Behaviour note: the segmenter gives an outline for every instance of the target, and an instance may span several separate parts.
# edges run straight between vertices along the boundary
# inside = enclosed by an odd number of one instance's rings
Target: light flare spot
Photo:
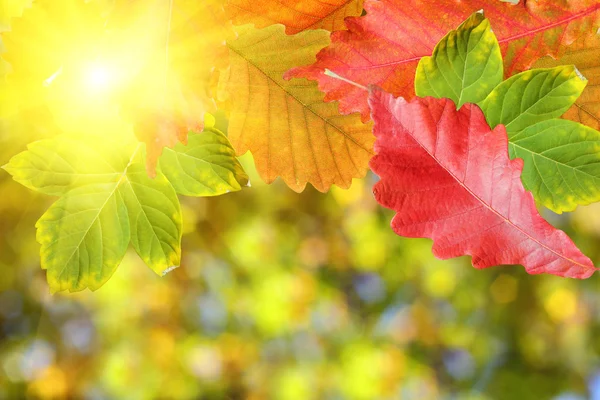
[[[85,86],[90,90],[95,92],[106,91],[115,86],[117,79],[117,75],[116,70],[108,65],[94,63],[89,65],[86,69],[83,77]]]

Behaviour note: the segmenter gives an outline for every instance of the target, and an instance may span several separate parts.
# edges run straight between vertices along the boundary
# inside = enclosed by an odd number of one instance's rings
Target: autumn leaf
[[[410,102],[393,96],[378,89],[373,89],[368,99],[373,111],[376,156],[370,162],[371,169],[382,178],[374,187],[375,197],[380,204],[397,212],[391,226],[398,235],[409,237],[427,237],[433,239],[433,252],[438,257],[444,259],[471,254],[473,266],[477,268],[508,264],[522,264],[530,274],[545,273],[574,278],[588,278],[596,270],[590,259],[582,254],[564,232],[557,230],[541,217],[536,209],[532,195],[524,190],[520,177],[523,164],[521,159],[509,160],[506,131],[501,124],[491,131],[479,106],[467,104],[457,111],[455,103],[451,99],[417,98]]]
[[[306,31],[293,36],[286,36],[282,25],[275,25],[261,30],[246,25],[236,28],[238,39],[229,42],[231,70],[226,84],[231,103],[231,112],[229,124],[229,138],[239,155],[251,150],[260,176],[269,184],[279,175],[291,189],[300,192],[308,182],[324,193],[333,184],[346,188],[350,186],[352,178],[365,176],[374,138],[370,126],[361,123],[359,115],[339,115],[337,104],[323,102],[323,95],[318,89],[316,83],[302,79],[284,80],[283,73],[293,66],[311,64],[317,51],[329,43],[329,33],[324,30]]]
[[[256,28],[263,28],[275,24],[285,24],[287,34],[293,34],[310,29],[326,29],[332,31],[345,29],[344,18],[350,16],[360,16],[363,9],[363,0],[335,0],[331,1],[315,0],[270,0],[264,1],[242,0],[228,0],[226,4],[227,13],[233,20],[234,24],[239,25],[254,23]]]
[[[600,170],[598,166],[600,132],[575,122],[556,119],[572,106],[585,88],[587,83],[573,65],[529,70],[513,76],[500,84],[502,63],[499,53],[499,45],[492,33],[488,21],[477,12],[456,30],[451,32],[439,42],[431,57],[423,57],[419,63],[415,83],[415,90],[418,95],[452,99],[460,105],[464,103],[479,103],[488,123],[493,128],[500,123],[505,126],[509,141],[509,154],[511,158],[520,157],[524,162],[523,172],[521,177],[524,187],[532,193],[536,201],[555,212],[573,211],[578,205],[589,204],[600,200]],[[451,49],[447,44],[451,42],[456,43]]]
[[[533,65],[537,68],[545,68],[554,67],[559,65],[572,64],[576,66],[585,78],[589,81],[587,87],[578,100],[563,117],[586,125],[598,130],[600,129],[600,31],[596,34],[580,38],[577,42],[570,46],[568,50],[559,60],[555,60],[550,57],[544,57]]]
[[[410,2],[395,0],[365,0],[366,16],[346,19],[347,31],[333,32],[331,45],[317,54],[317,62],[309,66],[294,68],[287,76],[303,77],[318,81],[320,89],[326,93],[325,101],[339,100],[341,113],[361,112],[363,120],[369,120],[369,111],[366,92],[345,82],[324,75],[324,70],[328,69],[352,81],[365,86],[376,84],[392,94],[409,98],[414,95],[414,78],[416,66],[421,57],[430,55],[435,45],[449,30],[454,29],[473,12],[483,9],[490,20],[504,56],[505,75],[510,76],[529,67],[540,57],[546,55],[559,55],[567,46],[580,37],[595,32],[600,23],[600,4],[595,0],[552,0],[522,1],[515,5],[498,1],[476,0],[425,0],[417,2]]]
[[[123,78],[121,101],[125,114],[133,121],[135,134],[147,147],[147,167],[149,174],[154,175],[156,163],[164,147],[173,147],[178,141],[186,143],[188,131],[202,131],[204,114],[216,110],[212,90],[216,79],[215,72],[226,68],[228,64],[225,42],[233,33],[220,1],[214,0],[200,2],[191,0],[174,0],[170,2],[159,2],[147,0],[118,0],[110,15],[108,25],[110,38],[108,46],[122,65],[126,66],[127,76]]]

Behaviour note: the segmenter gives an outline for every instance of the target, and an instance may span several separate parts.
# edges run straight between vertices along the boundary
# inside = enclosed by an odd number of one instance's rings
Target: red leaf
[[[421,57],[430,55],[437,42],[450,30],[455,28],[473,12],[483,9],[491,22],[505,58],[505,74],[509,76],[517,72],[527,69],[540,57],[548,54],[557,57],[565,47],[584,34],[594,34],[600,22],[600,2],[596,0],[522,0],[516,5],[494,0],[422,0],[418,1],[392,0],[365,0],[366,17],[346,18],[347,31],[334,32],[331,36],[332,44],[318,53],[316,63],[305,67],[295,68],[287,73],[287,77],[304,77],[319,81],[319,88],[327,94],[325,101],[340,100],[340,113],[361,112],[364,121],[369,118],[366,92],[346,83],[324,75],[324,70],[329,69],[350,80],[366,86],[374,84],[395,95],[410,98],[414,97],[414,77],[417,64]]]
[[[588,278],[596,270],[591,260],[581,253],[565,233],[553,227],[539,215],[531,193],[525,191],[520,179],[523,163],[521,159],[510,160],[508,154],[508,139],[503,125],[490,129],[480,108],[473,104],[467,104],[457,111],[454,103],[450,99],[416,98],[410,102],[376,89],[370,93],[369,103],[373,112],[376,156],[370,162],[371,169],[382,178],[374,187],[374,194],[380,204],[397,212],[390,225],[398,235],[409,237],[425,237],[433,239],[433,253],[438,257],[444,259],[471,254],[473,267],[480,268],[503,264],[522,264],[530,274],[544,273],[577,278]]]

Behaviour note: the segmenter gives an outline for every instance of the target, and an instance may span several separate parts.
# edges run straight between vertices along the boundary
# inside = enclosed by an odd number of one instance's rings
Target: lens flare
[[[86,87],[90,90],[95,92],[106,91],[115,85],[116,77],[115,70],[107,65],[99,64],[90,64],[84,74],[84,82]]]

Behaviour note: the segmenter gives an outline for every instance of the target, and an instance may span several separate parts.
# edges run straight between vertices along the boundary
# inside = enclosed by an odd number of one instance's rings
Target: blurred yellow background
[[[299,399],[544,399],[563,400],[600,399],[600,293],[597,275],[585,281],[540,275],[528,276],[521,267],[471,268],[468,257],[444,261],[432,257],[430,241],[397,237],[388,226],[392,213],[377,206],[370,191],[376,176],[356,181],[348,191],[335,188],[325,195],[310,188],[298,195],[279,182],[266,186],[256,174],[249,154],[241,158],[252,180],[252,188],[216,198],[181,198],[184,212],[183,265],[161,279],[130,252],[111,280],[97,292],[51,295],[39,264],[34,223],[54,199],[36,194],[13,181],[3,170],[0,178],[0,399]],[[598,265],[600,260],[600,209],[590,205],[570,215],[544,214],[553,224],[566,231]],[[0,164],[4,164],[30,141],[52,134],[23,116],[0,124]]]

